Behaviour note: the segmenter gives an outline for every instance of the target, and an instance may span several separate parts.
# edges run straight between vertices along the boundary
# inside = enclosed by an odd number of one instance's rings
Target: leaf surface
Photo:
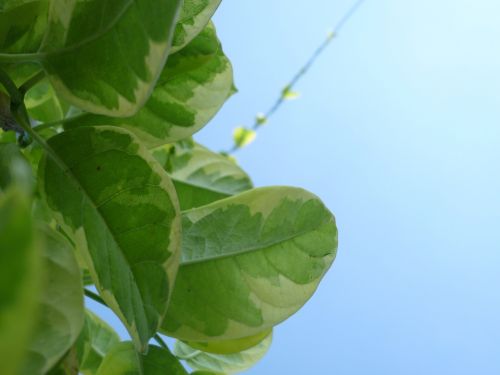
[[[133,117],[115,118],[100,115],[88,114],[79,117],[65,124],[66,129],[84,126],[113,125],[125,128],[137,135],[148,148],[152,148],[186,138],[201,129],[218,111],[232,92],[233,82],[233,74],[231,64],[223,53],[214,28],[211,24],[205,28],[192,42],[178,53],[171,55],[147,103]]]
[[[161,164],[169,174],[175,185],[179,198],[181,209],[185,210],[211,203],[252,188],[252,183],[249,177],[241,168],[228,158],[193,142],[184,141],[173,144],[163,146],[154,150],[153,155]]]
[[[115,345],[107,354],[98,370],[97,375],[110,375],[108,374],[118,375],[187,375],[186,371],[175,357],[167,350],[154,346],[149,346],[147,354],[141,355],[135,351],[133,345],[129,342],[122,342]]]
[[[165,313],[179,261],[180,221],[177,197],[168,175],[131,133],[114,127],[85,127],[61,133],[47,141],[57,158],[43,157],[39,168],[41,190],[48,206],[65,232],[72,237],[82,258],[85,262],[101,296],[124,323],[139,350],[145,350],[147,343],[156,331]]]
[[[272,342],[272,334],[268,334],[263,340],[254,346],[238,353],[228,354],[216,354],[204,352],[192,347],[181,341],[176,341],[174,349],[174,354],[178,357],[185,360],[188,365],[194,370],[218,372],[226,374],[234,374],[248,369],[256,364],[266,353],[269,349]]]
[[[86,310],[85,323],[82,331],[77,343],[78,363],[80,364],[79,371],[84,375],[95,375],[104,357],[113,346],[120,342],[120,338],[113,328],[89,310]]]
[[[21,189],[12,188],[5,193],[0,193],[0,351],[1,355],[0,368],[0,373],[8,375],[17,373],[23,359],[33,323],[33,317],[36,311],[36,303],[38,295],[40,276],[40,244],[36,236],[28,199]]]
[[[42,64],[58,94],[65,100],[89,112],[105,114],[112,116],[125,116],[134,114],[144,103],[150,94],[167,58],[181,1],[177,0],[134,0],[97,1],[69,0],[67,1],[51,1],[47,28],[40,51],[36,57]]]
[[[302,189],[287,187],[269,187],[256,189],[197,208],[183,212],[182,260],[170,306],[162,327],[164,333],[185,341],[218,341],[251,336],[273,327],[293,314],[312,296],[324,274],[333,262],[337,247],[337,232],[334,217],[317,197]]]
[[[28,353],[23,365],[21,373],[26,375],[43,374],[50,370],[63,356],[71,347],[79,336],[84,320],[83,295],[81,276],[72,248],[64,237],[47,226],[39,228],[44,241],[42,262],[43,270],[43,280],[41,293],[38,300],[39,307],[36,316],[34,328],[30,335],[30,340],[28,344]]]
[[[183,48],[203,30],[210,20],[221,2],[221,0],[184,0],[184,2],[179,19],[176,26],[172,46],[172,53],[176,52]]]

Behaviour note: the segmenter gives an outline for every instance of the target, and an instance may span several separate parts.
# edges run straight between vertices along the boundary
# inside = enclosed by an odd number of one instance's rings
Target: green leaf
[[[243,147],[251,143],[255,140],[256,136],[256,132],[254,130],[243,127],[238,127],[234,130],[233,135],[233,140],[235,145],[239,148]]]
[[[175,144],[163,146],[154,150],[153,155],[163,166],[173,180],[179,198],[181,210],[184,210],[204,205],[230,196],[252,188],[252,183],[248,175],[238,166],[227,158],[196,143],[184,142],[179,142]]]
[[[44,276],[41,294],[39,298],[39,309],[35,321],[35,325],[28,344],[28,353],[23,365],[21,373],[28,375],[45,373],[53,367],[72,346],[78,337],[82,328],[84,320],[83,295],[81,276],[73,251],[67,240],[60,234],[44,225],[40,230],[44,240],[44,248],[42,261]]]
[[[233,81],[233,76],[231,64],[222,51],[213,26],[209,24],[189,45],[179,52],[170,56],[168,61],[149,100],[141,110],[134,116],[125,118],[117,118],[88,114],[78,118],[65,124],[66,129],[83,126],[112,125],[123,127],[135,133],[148,148],[152,148],[188,137],[202,128],[219,110],[230,94]]]
[[[120,338],[113,328],[87,309],[85,319],[85,324],[77,343],[78,363],[80,364],[79,371],[84,375],[95,375],[103,359],[110,349],[116,344],[120,342]]]
[[[62,228],[73,240],[92,277],[100,295],[119,317],[127,328],[139,350],[144,350],[149,340],[156,332],[165,312],[178,267],[180,246],[180,218],[177,198],[173,185],[165,171],[131,133],[121,129],[104,127],[85,127],[64,132],[50,139],[48,143],[56,157],[55,161],[44,156],[39,167],[41,192]]]
[[[179,19],[176,26],[172,46],[172,53],[175,53],[184,47],[204,29],[220,4],[222,0],[184,0],[184,2]]]
[[[29,114],[32,119],[42,122],[51,122],[63,119],[67,109],[64,104],[60,101],[48,80],[43,80],[28,91],[25,97],[25,104]]]
[[[168,350],[160,348],[156,346],[149,346],[148,351],[146,355],[141,355],[134,350],[132,343],[128,342],[121,342],[112,347],[104,359],[98,370],[97,375],[164,375],[187,375],[187,373],[179,362]]]
[[[252,336],[231,340],[216,341],[204,342],[199,342],[189,341],[184,343],[191,347],[208,353],[219,354],[231,354],[240,352],[250,348],[256,345],[272,333],[272,329],[269,329],[262,332]]]
[[[282,90],[282,98],[285,100],[292,100],[296,99],[301,95],[297,92],[292,90],[292,86],[288,85]]]
[[[116,116],[133,115],[147,100],[163,67],[170,49],[170,45],[181,0],[135,0],[97,1],[67,0],[69,1],[51,1],[47,28],[40,51],[34,58],[41,62],[58,94],[70,103],[90,112]]]
[[[33,190],[34,180],[31,168],[28,161],[21,152],[16,144],[8,143],[0,143],[0,191],[8,189],[11,185],[15,184],[27,194],[29,195]]]
[[[47,17],[49,1],[43,0],[38,1],[34,0],[3,0],[0,4],[0,52],[5,53],[28,53],[36,52],[40,47],[47,24]]]
[[[248,369],[257,363],[266,353],[269,349],[272,342],[272,332],[260,342],[256,345],[239,353],[229,354],[214,354],[201,351],[192,347],[180,341],[176,341],[174,349],[174,354],[178,357],[185,360],[190,367],[195,370],[219,372],[227,374],[234,374]]]
[[[214,341],[235,339],[256,334],[276,325],[293,314],[312,296],[324,274],[333,262],[337,247],[337,232],[334,217],[317,197],[302,189],[287,187],[270,187],[256,189],[204,206],[183,212],[182,259],[170,305],[161,330],[168,335],[187,341]]]
[[[33,323],[39,287],[39,270],[40,244],[36,236],[30,211],[29,201],[21,189],[12,187],[4,194],[0,193],[0,351],[1,355],[0,366],[0,374],[10,375],[17,374],[23,359],[26,345],[29,341],[29,336]]]

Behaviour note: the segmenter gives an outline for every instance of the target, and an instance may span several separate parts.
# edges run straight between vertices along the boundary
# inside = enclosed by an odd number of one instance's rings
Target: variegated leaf
[[[233,82],[233,76],[231,64],[223,53],[214,29],[211,24],[187,46],[179,52],[170,56],[168,61],[149,100],[141,110],[132,117],[114,118],[90,114],[79,116],[74,120],[64,124],[66,129],[83,126],[110,125],[120,126],[135,133],[147,147],[152,148],[186,138],[201,129],[218,111],[232,92]]]
[[[174,354],[178,357],[185,360],[188,365],[194,370],[218,372],[230,375],[246,370],[255,365],[266,353],[269,349],[272,342],[272,333],[269,333],[266,337],[254,346],[238,353],[228,354],[216,354],[204,352],[192,347],[187,344],[177,340],[174,349]]]
[[[134,114],[147,100],[163,67],[169,52],[175,24],[181,0],[135,0],[97,1],[69,0],[67,1],[51,1],[47,28],[40,51],[34,58],[41,62],[58,94],[65,100],[89,112],[105,114],[112,116],[129,116]]]
[[[97,370],[108,351],[115,345],[121,341],[114,329],[89,310],[86,310],[85,323],[81,334],[78,340],[76,347],[79,366],[79,372],[84,375],[92,375],[96,374]]]
[[[176,26],[172,46],[172,53],[177,52],[185,46],[203,30],[210,20],[221,2],[221,0],[184,0],[184,2],[179,19]]]
[[[163,333],[187,341],[215,341],[239,338],[256,334],[276,325],[296,312],[312,295],[334,259],[337,247],[337,232],[334,217],[317,197],[302,189],[286,187],[270,187],[251,190],[183,213],[182,259],[170,305],[162,327]]]
[[[252,336],[237,339],[229,340],[202,342],[189,341],[184,343],[195,349],[200,350],[207,353],[218,354],[224,354],[222,355],[237,353],[248,349],[257,345],[268,336],[272,333],[272,329],[269,329],[262,332]]]
[[[53,88],[46,79],[36,85],[28,91],[25,97],[25,104],[29,114],[32,119],[42,122],[51,122],[63,119],[68,108],[57,96]]]
[[[252,188],[252,183],[249,177],[241,168],[228,158],[218,153],[213,152],[199,144],[189,141],[184,141],[174,144],[163,146],[154,150],[153,155],[162,165],[169,174],[175,185],[179,198],[181,209],[185,210],[211,203]]]
[[[42,226],[40,230],[44,241],[42,262],[43,270],[43,280],[41,294],[38,301],[39,305],[35,320],[35,326],[30,336],[30,340],[28,344],[28,352],[20,373],[24,375],[44,374],[52,368],[64,355],[71,347],[79,336],[84,321],[83,290],[81,275],[73,250],[65,238],[47,226]]]
[[[167,375],[187,375],[186,371],[179,362],[168,350],[160,348],[156,346],[149,346],[147,354],[141,355],[134,350],[132,343],[128,342],[121,342],[112,347],[104,359],[96,374],[97,375]]]
[[[130,132],[113,127],[83,127],[62,133],[47,141],[53,153],[52,158],[44,157],[39,168],[41,191],[54,215],[66,233],[72,237],[102,297],[124,323],[139,350],[145,350],[149,340],[155,333],[165,313],[179,263],[180,220],[178,202],[174,188],[167,174],[150,154]]]

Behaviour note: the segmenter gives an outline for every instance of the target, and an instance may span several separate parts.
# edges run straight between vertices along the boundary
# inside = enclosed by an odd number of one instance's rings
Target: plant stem
[[[323,52],[337,36],[347,23],[366,0],[357,0],[347,11],[333,29],[316,49],[307,61],[295,74],[282,91],[279,97],[275,101],[268,111],[264,113],[263,117],[266,121],[275,114],[275,113],[281,106],[286,99],[286,93],[291,91],[300,79],[306,74]],[[257,131],[263,124],[262,119],[256,118],[251,128],[251,130]],[[223,153],[226,154],[232,154],[243,147],[235,143],[234,143],[232,147]]]
[[[45,72],[41,71],[29,79],[19,87],[19,90],[23,96],[28,92],[30,88],[31,88],[39,82],[44,78],[45,78]]]

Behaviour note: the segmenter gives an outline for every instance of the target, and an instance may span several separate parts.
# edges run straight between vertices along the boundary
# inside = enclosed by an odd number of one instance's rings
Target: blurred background
[[[339,229],[338,258],[313,297],[300,312],[276,328],[271,351],[247,374],[356,374],[385,375],[500,374],[500,134],[500,3],[496,0],[367,0],[296,88],[302,96],[285,104],[269,123],[261,128],[254,143],[234,155],[257,185],[292,185],[306,188],[320,196],[336,216]],[[286,84],[353,2],[348,0],[313,0],[302,2],[253,0],[249,1],[223,1],[214,20],[225,51],[232,60],[239,94],[233,96],[213,121],[194,138],[214,150],[230,149],[232,129],[239,125],[251,126],[256,113],[267,110]],[[115,326],[124,336],[124,329],[116,322]]]

